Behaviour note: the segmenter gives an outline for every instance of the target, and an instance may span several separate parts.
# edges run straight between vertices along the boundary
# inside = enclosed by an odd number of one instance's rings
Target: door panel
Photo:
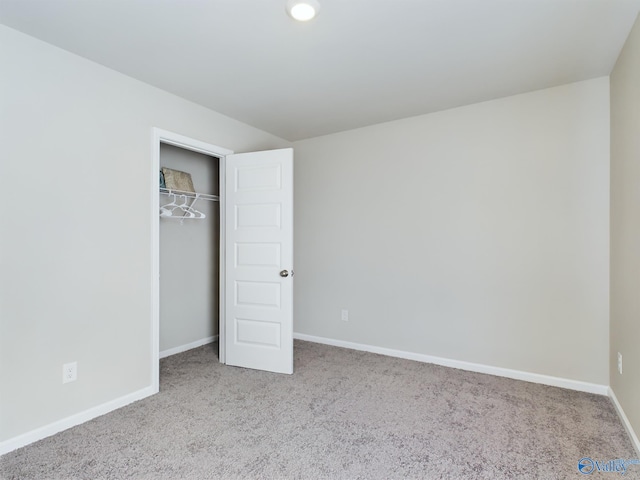
[[[280,284],[276,283],[236,281],[236,306],[240,307],[245,306],[256,306],[268,308],[275,308],[280,309],[281,305],[281,293]]]
[[[293,149],[283,149],[226,156],[226,216],[226,281],[225,318],[226,334],[225,343],[227,364],[282,373],[293,373],[293,274],[282,277],[280,271],[293,272]]]
[[[280,244],[274,243],[257,243],[253,244],[237,243],[235,247],[236,251],[235,256],[236,266],[247,267],[272,267],[279,268],[281,264],[281,248]]]
[[[241,344],[258,345],[279,349],[281,345],[281,330],[279,322],[271,322],[259,321],[248,319],[236,319],[236,336],[237,342]]]
[[[281,226],[281,205],[277,204],[255,204],[251,205],[238,205],[235,212],[236,228],[257,228],[270,227],[279,229]]]

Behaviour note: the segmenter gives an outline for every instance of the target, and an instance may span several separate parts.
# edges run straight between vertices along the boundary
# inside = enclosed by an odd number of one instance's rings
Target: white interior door
[[[226,364],[282,373],[293,373],[293,149],[277,150],[230,155],[226,155],[225,214],[225,228],[226,242],[225,253],[226,275],[225,312],[225,336]]]

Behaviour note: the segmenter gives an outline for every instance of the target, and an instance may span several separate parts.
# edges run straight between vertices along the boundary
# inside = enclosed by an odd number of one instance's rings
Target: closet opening
[[[161,143],[160,148],[160,161],[159,180],[160,186],[159,205],[160,289],[159,350],[162,358],[217,341],[219,336],[219,251],[220,247],[219,158],[168,144]]]
[[[286,374],[293,372],[293,148],[288,148],[235,154],[229,150],[154,127],[152,132],[151,193],[150,213],[151,217],[152,287],[150,358],[151,391],[159,392],[159,355],[167,356],[208,343],[218,337],[218,359],[222,364]],[[161,192],[159,176],[161,167],[165,167],[165,190]]]
[[[225,364],[225,341],[224,302],[226,290],[225,249],[225,180],[226,159],[233,151],[168,131],[152,128],[151,188],[151,213],[152,287],[150,361],[151,385],[154,394],[159,391],[159,359],[218,340],[218,360]],[[160,172],[163,167],[171,170],[172,182],[162,188]]]

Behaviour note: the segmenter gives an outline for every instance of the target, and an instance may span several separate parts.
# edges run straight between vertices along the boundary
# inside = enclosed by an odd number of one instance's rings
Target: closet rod
[[[191,198],[201,200],[215,201],[219,201],[219,196],[217,195],[203,193],[189,192],[178,190],[168,189],[164,188],[160,188],[160,193],[166,195],[176,195],[182,197]]]

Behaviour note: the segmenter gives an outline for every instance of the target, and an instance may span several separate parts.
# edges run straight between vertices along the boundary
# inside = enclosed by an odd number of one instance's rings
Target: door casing
[[[152,134],[151,189],[150,216],[151,220],[152,282],[151,331],[151,385],[154,393],[159,392],[159,349],[160,297],[159,266],[160,255],[159,234],[159,216],[158,212],[159,198],[159,192],[158,173],[160,169],[160,143],[168,144],[207,155],[219,157],[219,182],[220,212],[219,220],[220,224],[219,279],[220,298],[219,305],[219,361],[224,364],[226,360],[225,344],[224,340],[226,332],[225,321],[225,293],[226,289],[225,252],[225,189],[226,155],[233,154],[232,150],[204,142],[179,134],[153,127]]]

